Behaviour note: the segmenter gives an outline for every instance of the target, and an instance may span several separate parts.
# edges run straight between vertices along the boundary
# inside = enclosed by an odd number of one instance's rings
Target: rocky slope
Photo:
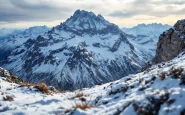
[[[156,50],[157,46],[158,39],[161,33],[162,33],[170,28],[172,26],[159,24],[155,23],[151,23],[153,24],[140,24],[136,26],[135,26],[132,28],[122,28],[122,29],[125,33],[129,34],[128,36],[128,40],[138,49],[143,52],[145,52],[145,53],[149,58],[149,60],[148,61],[152,59],[155,55]]]
[[[36,114],[69,115],[134,115],[184,115],[185,113],[185,61],[185,53],[182,53],[174,59],[170,61],[156,65],[154,65],[143,72],[134,75],[130,75],[123,78],[119,80],[101,85],[94,86],[94,87],[77,90],[72,92],[68,92],[54,93],[48,95],[43,93],[39,91],[33,87],[20,87],[20,85],[6,81],[4,77],[0,77],[0,111],[2,115],[13,114],[25,114],[30,115],[34,113]]]
[[[34,26],[36,27],[31,27],[27,29],[22,32],[15,34],[11,35],[7,38],[3,40],[0,41],[0,60],[1,60],[5,58],[10,54],[12,50],[16,48],[16,47],[21,45],[29,39],[36,39],[37,36],[43,34],[43,33],[48,31],[49,29],[48,27],[44,26]]]
[[[143,52],[141,52],[136,48],[128,41],[127,36],[124,32],[115,25],[111,23],[106,20],[100,15],[96,15],[91,12],[77,10],[71,17],[64,22],[54,28],[43,35],[38,36],[37,39],[30,39],[22,45],[15,49],[8,58],[1,63],[3,67],[11,71],[22,78],[26,81],[37,82],[46,81],[47,84],[56,86],[57,88],[68,89],[73,89],[92,86],[96,84],[100,84],[119,79],[129,74],[134,73],[148,60],[148,56]]]
[[[169,30],[164,32],[160,35],[159,40],[157,44],[156,56],[154,57],[153,62],[155,63],[164,62],[170,60],[175,57],[181,52],[184,50],[185,46],[185,20],[179,20],[174,26],[174,27],[169,29]]]

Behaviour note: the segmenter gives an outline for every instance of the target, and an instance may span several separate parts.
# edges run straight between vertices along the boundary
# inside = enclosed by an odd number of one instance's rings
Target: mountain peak
[[[103,17],[103,16],[99,14],[97,15],[96,15],[92,12],[90,10],[90,12],[83,10],[78,10],[80,9],[76,10],[72,16],[68,19],[65,21],[68,22],[72,20],[73,21],[79,20],[82,21],[89,23],[87,22],[91,23],[90,22],[94,23],[91,21],[100,21],[98,22],[102,21],[106,21]]]
[[[91,35],[93,34],[97,34],[97,32],[102,33],[100,34],[111,33],[115,33],[119,32],[119,27],[111,23],[104,19],[102,15],[98,14],[99,15],[95,15],[93,12],[89,12],[84,10],[76,10],[74,14],[63,23],[60,24],[60,28],[62,28],[66,30],[67,31],[71,31],[75,32],[74,31],[80,34],[85,33],[90,33]]]
[[[76,17],[80,17],[78,16],[83,17],[89,16],[92,17],[96,17],[96,16],[93,12],[89,12],[84,10],[78,10],[80,9],[76,10],[73,16]]]

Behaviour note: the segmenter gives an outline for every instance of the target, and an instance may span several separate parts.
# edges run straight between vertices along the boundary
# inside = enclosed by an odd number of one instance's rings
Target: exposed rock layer
[[[171,28],[165,32],[164,32],[160,35],[159,40],[157,44],[156,56],[154,57],[152,61],[155,63],[163,62],[168,61],[176,56],[181,52],[182,52],[185,47],[185,42],[184,44],[185,38],[185,20],[180,20],[173,26],[175,27]]]

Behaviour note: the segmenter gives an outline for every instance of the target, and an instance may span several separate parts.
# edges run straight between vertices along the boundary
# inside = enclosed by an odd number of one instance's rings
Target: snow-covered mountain
[[[5,39],[14,34],[16,34],[20,33],[24,31],[24,29],[12,28],[0,28],[0,40],[1,40]]]
[[[155,39],[158,39],[159,35],[163,32],[171,27],[172,26],[165,24],[165,25],[158,23],[160,24],[156,23],[151,23],[153,24],[138,24],[138,25],[131,28],[122,28],[122,29],[125,33],[135,35],[133,36],[142,35],[146,35],[151,37]]]
[[[16,48],[16,47],[21,45],[29,39],[36,39],[36,37],[37,37],[45,32],[46,32],[50,29],[48,27],[44,26],[33,26],[35,27],[31,27],[27,29],[22,32],[16,34],[16,33],[12,35],[11,35],[7,38],[3,40],[1,40],[0,45],[0,60],[4,59],[5,57],[9,55],[12,50]]]
[[[88,88],[80,89],[73,91],[59,91],[51,86],[47,87],[43,82],[37,84],[27,83],[10,72],[0,67],[0,111],[2,115],[13,114],[33,114],[31,113],[40,114],[79,115],[185,115],[185,54],[184,50],[185,46],[184,42],[185,38],[185,20],[180,20],[174,25],[175,26],[162,34],[161,35],[158,44],[164,48],[171,47],[165,51],[161,51],[161,47],[157,49],[158,54],[162,53],[162,57],[166,56],[166,53],[175,55],[174,59],[170,60],[171,56],[165,60],[161,60],[161,57],[157,58],[160,61],[167,61],[148,67],[142,72],[126,76],[119,80],[103,84],[104,85],[98,85]],[[32,47],[37,47],[39,51],[43,50],[44,54],[48,54],[47,50],[43,47],[47,42],[43,40],[47,38],[47,35],[53,31],[57,32],[59,26],[62,32],[67,28],[61,28],[65,25],[60,25],[42,36],[40,36],[35,40],[30,40],[20,47],[32,49]],[[75,52],[84,47],[88,50],[88,44],[81,46],[77,45],[76,51],[73,47],[74,52],[73,56],[77,55],[76,61],[80,56],[84,56],[82,52],[79,53]],[[9,56],[7,62],[13,65],[20,55]],[[30,59],[35,56],[38,60],[41,52],[34,53],[36,50],[32,50],[35,55],[31,55]],[[67,49],[53,50],[49,50],[55,54]],[[27,56],[29,52],[21,51],[24,52],[25,57],[22,56],[18,58],[28,58]],[[21,65],[20,59],[18,64],[14,67],[18,69]],[[16,49],[13,53],[17,52],[19,54],[20,49]],[[79,62],[85,63],[84,58],[82,58]],[[79,15],[85,11],[78,11]],[[40,66],[36,62],[32,62],[37,66]],[[180,47],[176,47],[179,43],[181,41]],[[48,37],[49,43],[53,43]],[[34,41],[34,45],[28,44]],[[173,48],[173,52],[169,52],[171,48]],[[40,44],[37,40],[42,40]],[[89,82],[93,82],[88,77]],[[46,59],[42,58],[39,62]],[[58,62],[58,66],[60,67],[60,62]],[[47,68],[45,71],[51,71]],[[44,49],[40,49],[39,45]],[[12,62],[8,62],[11,58]],[[49,65],[45,64],[46,68]],[[29,65],[31,63],[25,62]],[[31,69],[37,68],[35,66]],[[90,14],[92,13],[85,12],[86,13]],[[168,43],[165,41],[171,41]],[[51,77],[46,75],[45,77]],[[92,55],[93,61],[94,59]],[[119,61],[118,57],[117,61]],[[71,71],[71,73],[75,71]]]
[[[157,42],[160,35],[161,34],[165,31],[169,29],[170,28],[172,27],[166,24],[165,25],[154,23],[151,24],[140,24],[136,26],[135,26],[132,28],[122,28],[122,29],[125,33],[129,34],[128,38],[131,43],[138,49],[141,51],[146,52],[147,50],[147,53],[146,53],[150,58],[151,60],[155,55],[157,46]]]
[[[133,115],[184,115],[185,113],[185,61],[185,53],[182,53],[176,58],[168,62],[159,64],[153,66],[147,70],[141,73],[136,74],[127,76],[119,80],[90,88],[87,88],[70,92],[52,93],[48,95],[41,92],[36,88],[28,84],[28,86],[24,87],[21,85],[9,82],[9,77],[0,77],[0,111],[2,115],[13,114],[24,114],[28,115],[35,114],[68,115]],[[4,75],[0,69],[0,76]],[[8,73],[8,72],[3,70],[4,72]]]
[[[8,70],[10,70],[15,74],[27,81],[36,82],[46,81],[47,84],[56,86],[56,87],[64,89],[73,89],[92,86],[96,84],[100,84],[119,79],[129,74],[134,73],[139,69],[145,64],[149,57],[144,53],[146,52],[141,52],[136,48],[128,41],[127,36],[124,32],[115,25],[111,23],[106,20],[100,15],[96,15],[92,12],[90,12],[77,10],[71,17],[64,22],[54,28],[43,35],[38,36],[37,39],[30,39],[22,45],[12,51],[11,55],[7,59],[3,61],[1,65]]]

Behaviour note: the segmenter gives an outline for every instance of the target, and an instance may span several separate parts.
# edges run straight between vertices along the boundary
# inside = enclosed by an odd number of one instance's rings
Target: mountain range
[[[100,15],[96,15],[92,12],[88,12],[83,10],[77,10],[74,14],[63,23],[49,30],[46,26],[37,27],[33,27],[26,30],[23,33],[11,36],[10,38],[3,41],[1,47],[2,55],[1,59],[4,59],[1,63],[1,66],[8,70],[12,71],[16,75],[22,78],[26,81],[34,82],[38,82],[45,81],[48,85],[52,85],[58,88],[72,90],[80,88],[93,86],[97,84],[101,84],[119,79],[127,75],[135,73],[139,70],[150,60],[155,56],[155,47],[151,47],[157,42],[152,42],[150,36],[144,35],[137,35],[123,32],[117,25],[111,23],[104,19],[104,17]],[[156,27],[152,24],[154,26],[148,25],[151,31]],[[168,28],[164,25],[159,25],[165,28]],[[2,45],[6,43],[6,46]],[[7,57],[5,60],[6,55]]]
[[[111,23],[106,20],[100,15],[96,15],[92,12],[88,12],[83,10],[77,10],[72,16],[63,23],[53,28],[49,31],[39,36],[35,39],[29,39],[22,45],[13,50],[9,56],[3,61],[1,65],[5,68],[11,71],[26,81],[35,82],[39,82],[44,81],[49,84],[59,88],[66,89],[73,89],[92,86],[96,84],[100,84],[119,79],[129,74],[134,73],[141,68],[141,66],[145,64],[149,57],[145,53],[141,52],[136,48],[133,45],[127,38],[127,35],[116,25]]]
[[[23,31],[23,30],[20,32],[16,33],[14,32],[10,34],[6,39],[6,37],[1,40],[0,45],[0,60],[4,59],[10,54],[12,50],[21,45],[29,39],[37,39],[35,38],[39,35],[42,35],[43,33],[48,31],[49,29],[48,27],[44,26],[33,26],[35,27],[31,27]],[[0,33],[2,32],[0,29]]]
[[[34,113],[41,114],[45,114],[76,115],[184,115],[185,113],[185,68],[185,50],[184,52],[185,44],[185,20],[180,20],[171,28],[164,32],[160,35],[156,55],[154,59],[155,64],[136,74],[132,74],[115,81],[87,88],[80,89],[73,91],[63,91],[57,90],[53,87],[47,86],[44,82],[36,84],[25,82],[21,79],[17,77],[10,72],[0,67],[0,112],[3,114],[19,114],[17,113],[26,114]],[[174,46],[179,45],[178,48]],[[167,54],[173,54],[171,55],[165,55]]]
[[[132,35],[128,38],[131,43],[134,44],[135,47],[141,51],[146,52],[146,53],[150,58],[148,59],[152,59],[155,55],[157,46],[157,44],[160,34],[162,34],[162,33],[170,28],[171,28],[171,26],[166,24],[165,25],[154,23],[150,24],[138,24],[138,25],[131,28],[122,28],[123,32],[128,33],[126,34]],[[144,51],[143,50],[144,48]]]

